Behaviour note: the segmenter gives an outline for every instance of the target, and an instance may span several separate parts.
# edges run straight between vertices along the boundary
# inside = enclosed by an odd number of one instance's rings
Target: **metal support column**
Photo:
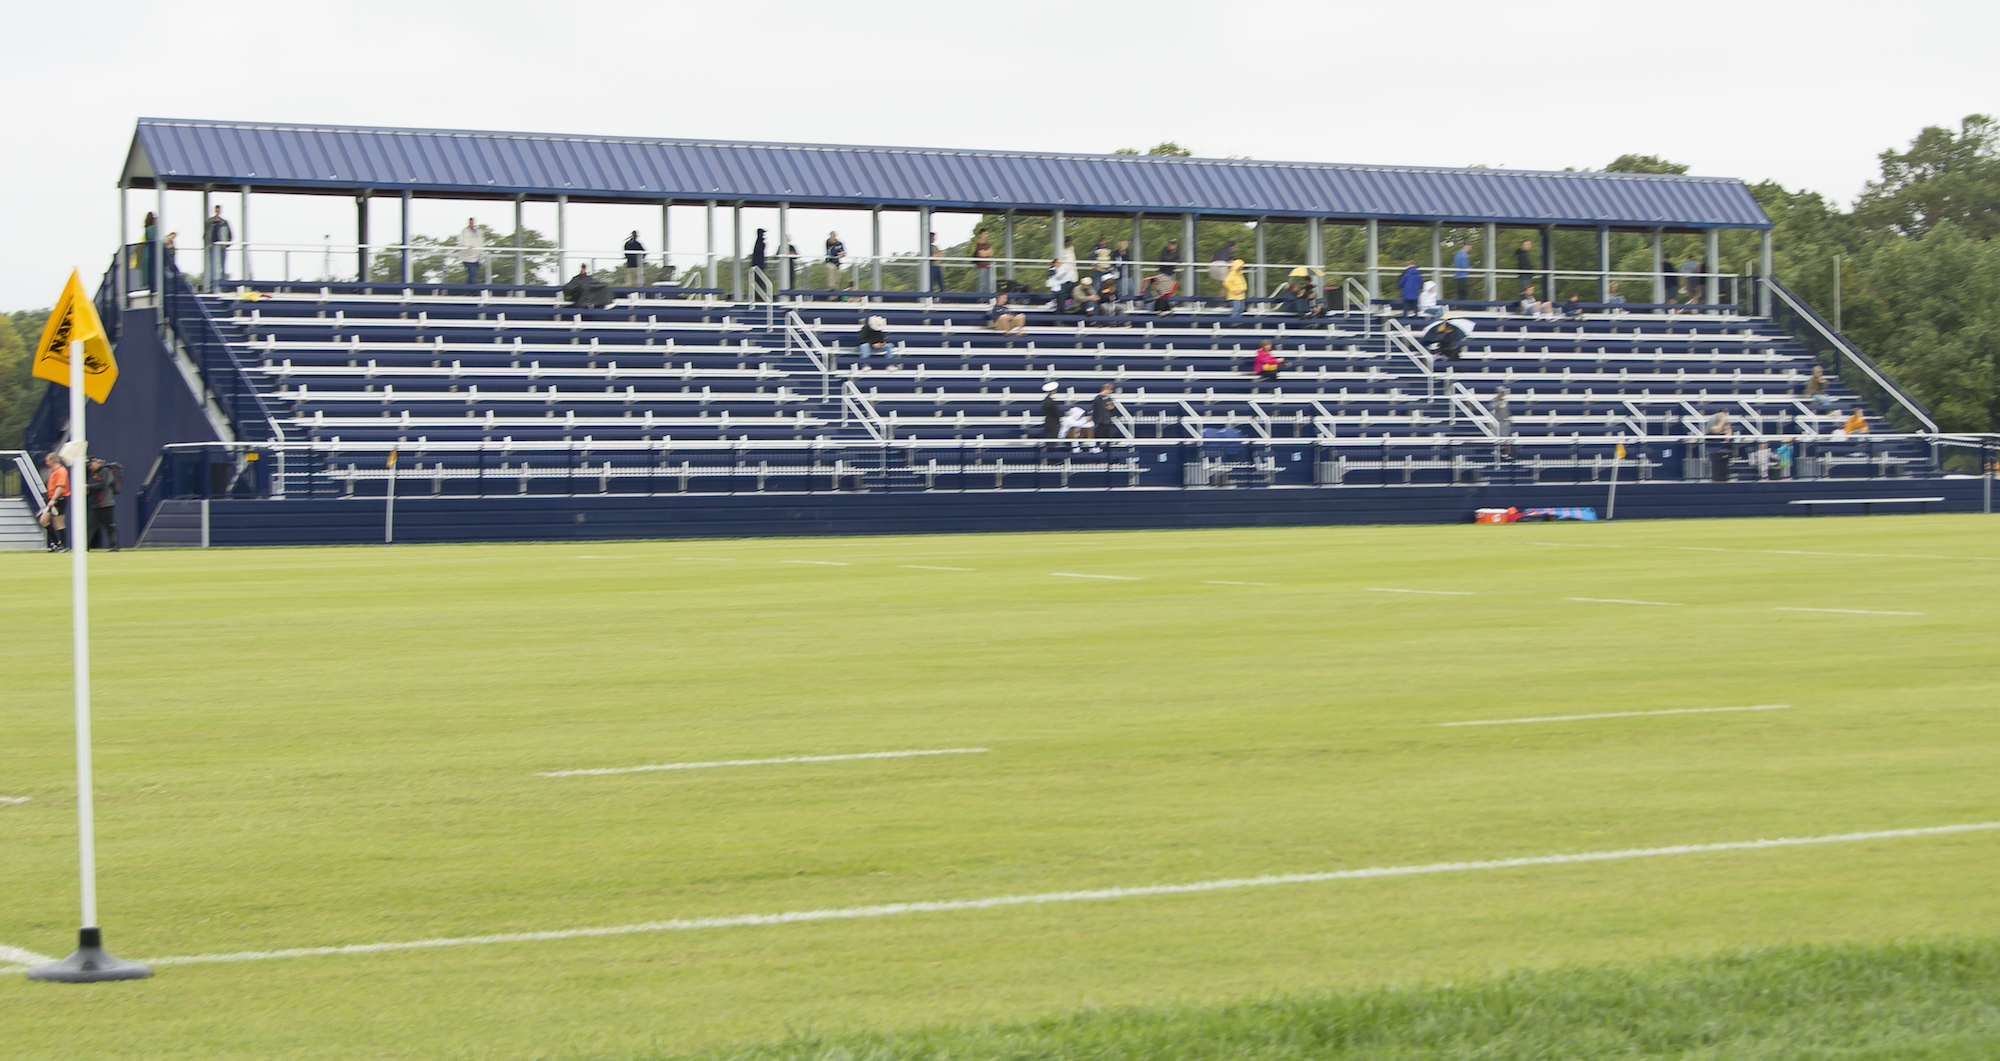
[[[250,185],[240,186],[239,221],[235,228],[235,242],[238,248],[239,271],[243,280],[249,281],[254,278],[250,248]],[[289,280],[293,278],[288,275],[280,279]]]
[[[1555,230],[1553,226],[1543,226],[1541,231],[1542,239],[1541,244],[1542,272],[1543,277],[1542,300],[1550,302],[1556,301],[1557,287],[1555,273],[1557,267],[1554,242]]]
[[[671,265],[671,216],[672,200],[662,200],[660,244],[662,271],[663,276],[667,267]],[[642,272],[640,280],[644,281]]]
[[[1366,244],[1364,264],[1366,293],[1371,302],[1380,297],[1379,254],[1379,222],[1375,219],[1369,219],[1365,221]]]
[[[1197,218],[1194,213],[1184,213],[1182,218],[1181,259],[1181,295],[1195,297],[1199,295],[1198,268],[1195,260],[1196,255]]]
[[[1767,229],[1760,233],[1759,242],[1759,269],[1760,277],[1767,281],[1774,275],[1771,231]],[[1772,301],[1768,283],[1759,283],[1758,315],[1766,317],[1772,316]]]
[[[1597,250],[1599,279],[1599,291],[1597,300],[1601,303],[1610,301],[1610,277],[1611,267],[1610,234],[1608,226],[1600,226],[1598,230]]]
[[[1143,247],[1143,214],[1135,214],[1132,221],[1131,230],[1128,268],[1132,270],[1125,286],[1136,297],[1139,285],[1147,273],[1142,264],[1144,260]]]
[[[704,287],[719,287],[714,274],[716,256],[715,212],[717,204],[715,200],[708,200],[705,204],[705,255],[702,282]]]
[[[568,202],[568,195],[558,195],[556,201],[557,215],[556,262],[556,277],[554,282],[560,286],[568,283],[567,265],[566,210]]]
[[[204,184],[201,196],[201,207],[199,215],[201,222],[201,245],[203,249],[203,287],[210,292],[216,291],[215,279],[212,267],[215,256],[214,251],[209,247],[208,234],[209,221],[212,215],[211,200],[212,185]]]
[[[126,247],[130,244],[129,219],[129,197],[127,184],[121,179],[118,185],[119,211],[119,236],[116,245],[117,256],[114,269],[114,284],[118,299],[118,307],[121,311],[129,307],[129,270]]]
[[[1003,256],[1006,260],[1005,269],[1005,277],[1009,280],[1016,279],[1015,246],[1015,212],[1010,208],[1003,216]]]
[[[738,201],[732,205],[732,257],[733,265],[730,295],[732,301],[744,301],[745,264],[743,258],[742,202]]]
[[[1063,251],[1063,247],[1067,239],[1065,212],[1059,209],[1052,211],[1051,219],[1051,248],[1050,255],[1051,259],[1061,259]]]
[[[1711,227],[1706,233],[1706,241],[1704,271],[1708,274],[1706,286],[1705,302],[1711,305],[1720,303],[1719,250],[1719,230]]]
[[[412,192],[407,188],[402,191],[400,199],[400,271],[401,283],[411,284],[412,274],[410,253],[411,233],[411,214]]]
[[[1485,226],[1483,246],[1484,297],[1487,302],[1498,301],[1498,234],[1497,223],[1489,222]]]
[[[1666,285],[1663,228],[1654,228],[1653,233],[1651,262],[1649,266],[1649,271],[1653,277],[1651,301],[1656,304],[1664,303],[1666,299]]]
[[[794,264],[794,256],[791,252],[792,244],[789,228],[789,202],[780,202],[778,206],[778,242],[780,261],[778,280],[778,290],[790,290],[796,286],[792,271]]]
[[[366,283],[369,278],[369,193],[365,189],[357,194],[357,282]]]
[[[1311,217],[1306,220],[1307,232],[1305,262],[1308,268],[1309,287],[1317,284],[1321,289],[1326,285],[1325,268],[1326,264],[1323,237],[1323,221],[1317,217]],[[1315,299],[1322,297],[1322,291],[1315,289],[1312,293]]]
[[[1442,232],[1441,223],[1433,223],[1431,227],[1431,272],[1430,279],[1438,282],[1440,293],[1444,287],[1442,280]]]
[[[514,222],[512,240],[514,251],[514,285],[525,286],[526,280],[525,255],[522,250],[524,246],[524,195],[518,194],[514,197]]]
[[[1261,217],[1256,221],[1254,242],[1255,264],[1254,272],[1255,280],[1254,288],[1251,292],[1252,297],[1265,297],[1268,293],[1265,265],[1266,265],[1266,229],[1267,218]]]
[[[920,206],[918,210],[918,245],[919,273],[915,290],[926,293],[930,291],[931,243],[930,236],[931,212],[929,206]]]
[[[872,290],[879,292],[883,290],[883,255],[881,217],[881,206],[872,206],[871,211],[871,276]]]

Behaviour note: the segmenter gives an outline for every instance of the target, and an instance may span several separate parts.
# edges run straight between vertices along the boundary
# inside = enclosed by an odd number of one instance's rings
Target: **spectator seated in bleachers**
[[[1582,312],[1582,307],[1578,296],[1574,293],[1562,304],[1562,312],[1564,316],[1573,317],[1580,316]]]
[[[1555,308],[1552,303],[1539,298],[1534,284],[1523,289],[1517,310],[1522,315],[1537,319],[1546,319],[1555,317]]]
[[[1435,355],[1450,361],[1458,361],[1464,341],[1474,330],[1475,324],[1467,318],[1448,318],[1429,326],[1419,337],[1422,344]]]
[[[1272,340],[1266,339],[1261,341],[1252,365],[1252,369],[1260,384],[1265,382],[1276,383],[1279,377],[1279,372],[1284,363],[1284,359],[1276,355]]]
[[[579,267],[578,273],[562,289],[562,297],[568,305],[577,308],[604,309],[612,305],[613,297],[610,286],[591,276],[587,265]]]
[[[1315,305],[1310,293],[1302,280],[1294,278],[1288,281],[1280,296],[1280,311],[1287,315],[1303,318],[1310,318],[1320,316],[1323,310]]]
[[[1442,311],[1439,301],[1439,295],[1437,282],[1433,280],[1425,280],[1419,293],[1417,301],[1417,311],[1419,316],[1429,318],[1438,317]]]
[[[1173,308],[1172,301],[1178,290],[1178,281],[1169,273],[1163,271],[1147,280],[1142,288],[1142,297],[1153,299],[1153,312],[1161,314],[1171,313]]]
[[[1009,296],[1005,293],[1001,293],[996,296],[988,315],[989,325],[1001,334],[1009,336],[1019,336],[1024,334],[1027,315],[1009,304]]]
[[[1811,376],[1805,385],[1804,396],[1807,401],[1822,407],[1832,404],[1832,400],[1827,392],[1827,383],[1822,368],[1816,365],[1813,370]]]
[[[887,319],[879,315],[870,315],[862,321],[856,337],[856,354],[864,359],[876,355],[892,358],[898,356],[895,344],[889,340],[886,332]]]

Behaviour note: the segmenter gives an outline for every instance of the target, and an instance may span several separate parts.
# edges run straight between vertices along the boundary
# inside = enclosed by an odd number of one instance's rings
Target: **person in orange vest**
[[[64,533],[67,525],[63,507],[70,494],[70,471],[56,453],[50,452],[45,458],[45,466],[48,470],[45,479],[45,504],[38,516],[38,521],[45,529],[47,536],[47,550],[51,552],[67,552],[68,546]]]

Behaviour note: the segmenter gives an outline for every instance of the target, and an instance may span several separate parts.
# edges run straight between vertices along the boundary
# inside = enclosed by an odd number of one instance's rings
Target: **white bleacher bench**
[[[1796,506],[1805,506],[1808,516],[1812,515],[1813,506],[1830,505],[1862,505],[1864,514],[1870,514],[1874,504],[1917,504],[1921,506],[1920,511],[1927,512],[1929,503],[1946,501],[1942,496],[1926,497],[1852,498],[1794,500],[1787,503]]]

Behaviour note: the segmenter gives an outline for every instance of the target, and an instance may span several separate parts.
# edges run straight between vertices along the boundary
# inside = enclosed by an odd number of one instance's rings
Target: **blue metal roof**
[[[1475,224],[1698,228],[1768,228],[1772,225],[1740,179],[1668,175],[1368,166],[1269,161],[703,141],[516,133],[140,119],[123,179],[132,187],[152,187],[157,176],[173,188],[247,185],[263,191],[412,193],[424,197],[568,197],[578,201],[717,201],[826,207],[919,206],[956,210],[1264,216]]]

